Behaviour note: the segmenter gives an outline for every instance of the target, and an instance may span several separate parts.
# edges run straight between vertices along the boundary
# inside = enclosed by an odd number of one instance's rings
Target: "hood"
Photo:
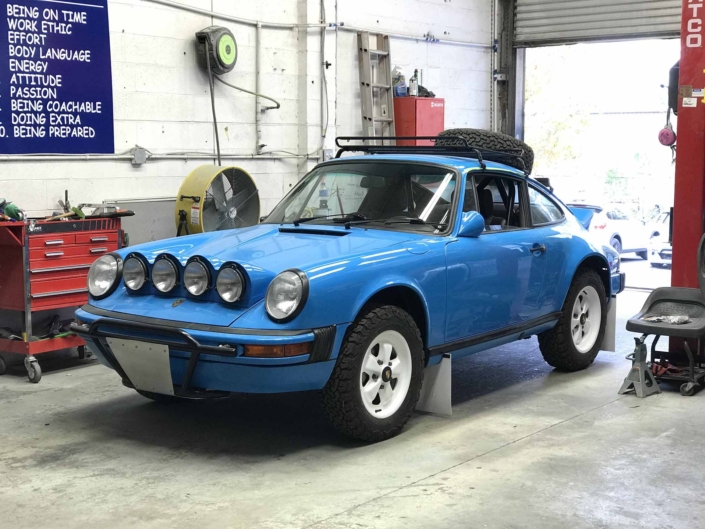
[[[286,269],[296,268],[304,271],[358,254],[371,252],[423,236],[411,233],[354,227],[347,231],[344,226],[304,226],[263,224],[248,228],[188,236],[152,242],[122,249],[118,253],[124,258],[131,253],[142,254],[151,264],[161,254],[170,254],[184,266],[191,257],[200,256],[208,260],[216,271],[226,262],[234,262],[244,268],[246,284],[245,293],[241,301],[231,306],[220,303],[215,294],[210,302],[190,299],[182,293],[171,297],[148,295],[129,295],[124,287],[102,300],[91,300],[92,305],[113,311],[185,322],[230,326],[251,307],[263,298],[270,283],[275,276]]]
[[[342,226],[302,225],[298,228],[292,225],[261,224],[253,227],[164,240],[140,245],[126,249],[127,253],[139,252],[151,262],[161,253],[169,253],[184,265],[190,257],[198,255],[208,259],[216,269],[226,262],[232,261],[251,268],[263,270],[275,275],[288,268],[298,268],[304,271],[323,262],[378,249],[419,237],[419,235],[404,232],[357,228],[347,230]]]

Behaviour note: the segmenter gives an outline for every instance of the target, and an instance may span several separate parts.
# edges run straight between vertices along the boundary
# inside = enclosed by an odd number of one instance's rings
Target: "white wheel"
[[[366,352],[362,364],[360,374],[360,393],[366,409],[374,418],[383,419],[391,416],[400,408],[406,397],[411,382],[412,360],[409,345],[401,334],[392,330],[387,330],[379,334],[372,342]]]
[[[571,334],[574,346],[579,352],[584,354],[590,351],[595,344],[600,331],[600,327],[602,319],[602,312],[600,299],[598,294],[594,287],[590,286],[585,286],[580,292],[576,298],[573,308],[571,320]]]
[[[546,362],[561,371],[574,372],[587,368],[593,362],[599,351],[605,333],[607,310],[607,297],[602,279],[595,269],[582,269],[576,273],[563,305],[560,318],[555,327],[538,335],[540,349]]]
[[[332,425],[342,433],[353,438],[369,442],[376,442],[391,438],[400,432],[412,414],[420,395],[424,372],[424,352],[421,334],[414,320],[407,312],[396,306],[387,305],[374,308],[357,319],[351,330],[347,333],[333,371],[322,393],[324,410]]]

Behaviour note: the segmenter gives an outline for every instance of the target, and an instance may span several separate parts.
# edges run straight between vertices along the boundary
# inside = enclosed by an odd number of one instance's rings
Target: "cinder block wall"
[[[210,25],[226,26],[235,34],[240,54],[235,69],[225,79],[252,91],[255,86],[255,27],[144,0],[109,0],[114,106],[115,153],[121,153],[139,144],[155,154],[215,152],[207,75],[195,65],[194,33]],[[490,127],[491,50],[491,0],[325,0],[326,22],[384,32],[418,35],[421,39],[392,38],[392,63],[404,69],[408,77],[416,67],[423,71],[423,84],[446,100],[446,126]],[[0,195],[34,214],[45,214],[58,208],[57,202],[68,188],[72,204],[110,199],[174,196],[186,173],[209,160],[158,160],[136,167],[123,160],[20,161],[5,157],[0,163]],[[321,144],[321,36],[320,29],[300,27],[293,29],[260,28],[260,90],[281,102],[281,109],[261,113],[261,138],[265,151],[276,151],[280,155],[313,153]],[[324,147],[333,149],[335,136],[361,134],[356,32],[327,30],[325,59],[333,65],[327,70],[328,126]],[[320,0],[178,0],[182,4],[246,19],[289,24],[318,24],[320,19]],[[256,148],[255,105],[253,96],[216,84],[216,100],[222,153],[252,155]],[[254,176],[260,192],[264,214],[318,161],[304,158],[223,160],[224,164],[240,166]],[[439,39],[477,42],[483,47],[427,42],[421,37],[429,32]]]

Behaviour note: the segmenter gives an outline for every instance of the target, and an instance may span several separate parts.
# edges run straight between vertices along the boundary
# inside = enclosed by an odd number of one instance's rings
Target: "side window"
[[[531,206],[531,216],[533,225],[536,226],[553,223],[564,219],[564,214],[560,208],[548,197],[536,189],[529,187],[529,195]]]
[[[521,208],[522,204],[521,181],[512,178],[489,175],[479,179],[477,186],[477,196],[479,201],[478,210],[485,219],[486,231],[505,231],[524,227]]]

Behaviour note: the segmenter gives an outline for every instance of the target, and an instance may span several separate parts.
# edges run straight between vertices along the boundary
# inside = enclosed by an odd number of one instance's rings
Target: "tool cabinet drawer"
[[[108,242],[102,243],[98,242],[84,245],[74,245],[56,248],[52,248],[30,249],[30,261],[57,261],[65,258],[76,257],[92,257],[96,259],[102,255],[117,249],[117,242]]]
[[[117,243],[118,235],[116,231],[109,232],[104,232],[80,233],[76,234],[75,239],[76,244],[90,244]]]
[[[32,307],[53,306],[64,304],[71,305],[76,302],[87,301],[87,286],[85,277],[74,277],[70,278],[58,279],[48,281],[32,281],[30,284],[30,295]]]
[[[82,291],[76,290],[74,291],[60,292],[32,297],[30,302],[32,310],[41,310],[62,308],[71,307],[80,307],[88,302],[88,297],[87,288]]]
[[[76,241],[76,235],[71,233],[58,233],[53,235],[33,236],[29,236],[29,245],[30,249],[39,248],[55,248],[68,245],[73,245]]]
[[[30,281],[52,280],[79,276],[85,279],[91,266],[95,259],[92,257],[82,257],[68,258],[57,261],[44,260],[37,262],[32,262],[30,269]]]

